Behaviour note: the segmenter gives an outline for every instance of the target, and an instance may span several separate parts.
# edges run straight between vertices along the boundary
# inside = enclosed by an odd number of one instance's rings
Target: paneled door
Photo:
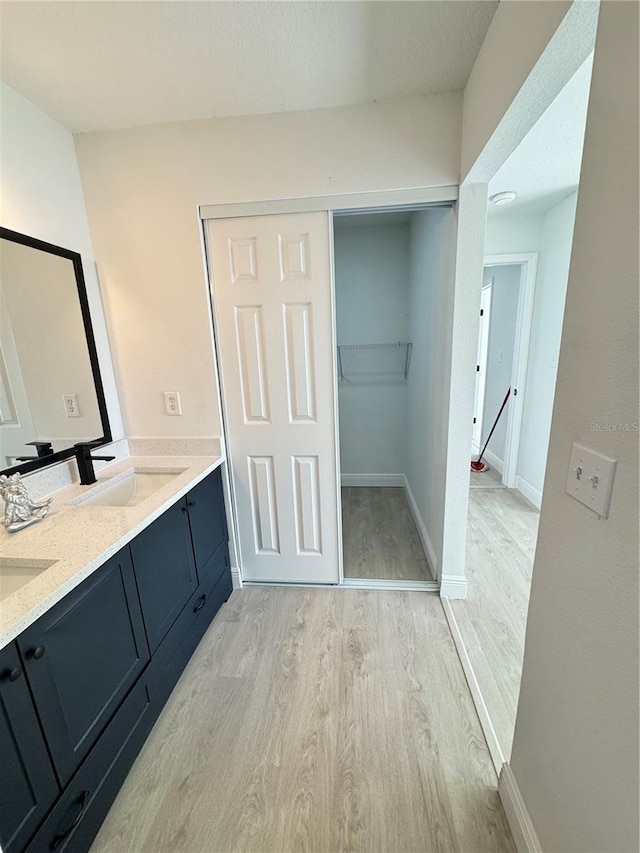
[[[334,399],[334,367],[332,321],[330,223],[327,211],[208,221],[208,251],[215,306],[216,333],[237,516],[242,572],[245,580],[335,584],[339,581]]]

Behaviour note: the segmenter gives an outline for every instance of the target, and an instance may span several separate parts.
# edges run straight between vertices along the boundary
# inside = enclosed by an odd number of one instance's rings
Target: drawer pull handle
[[[204,606],[205,605],[207,596],[205,594],[200,597],[200,598],[194,608],[193,612],[196,613],[200,611]]]
[[[32,657],[37,660],[43,657],[45,653],[45,647],[42,645],[36,646],[32,653]]]
[[[77,799],[71,805],[68,812],[71,812],[72,808],[79,808],[73,819],[66,829],[55,835],[50,844],[50,850],[56,850],[60,845],[71,833],[79,823],[84,813],[85,808],[88,803],[89,791],[86,790],[81,792]]]
[[[21,666],[18,665],[12,669],[9,673],[8,678],[10,682],[14,682],[18,680],[21,676],[23,671]]]

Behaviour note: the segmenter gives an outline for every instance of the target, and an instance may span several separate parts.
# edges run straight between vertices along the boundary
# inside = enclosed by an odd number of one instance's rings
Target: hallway
[[[496,789],[497,781],[438,596],[432,594],[357,590],[247,588],[235,592],[219,613],[188,666],[123,787],[92,848],[92,853],[241,853],[286,853],[290,851],[386,853],[516,853]]]

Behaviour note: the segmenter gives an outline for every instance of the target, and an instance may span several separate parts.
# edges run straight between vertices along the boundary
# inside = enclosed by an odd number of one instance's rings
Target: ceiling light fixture
[[[490,200],[497,206],[505,206],[512,203],[516,198],[517,194],[513,191],[506,191],[491,195]]]

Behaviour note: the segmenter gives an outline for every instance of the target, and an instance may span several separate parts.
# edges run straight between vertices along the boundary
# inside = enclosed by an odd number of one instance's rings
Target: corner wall
[[[418,510],[430,541],[429,560],[436,575],[441,576],[445,497],[448,412],[448,395],[453,318],[453,288],[456,226],[456,215],[452,208],[421,211],[413,214],[410,226],[409,340],[413,343],[412,357],[407,386],[406,456],[406,476]]]
[[[640,845],[638,825],[639,686],[638,527],[638,356],[639,275],[638,158],[638,4],[606,1],[601,7],[595,54],[547,470],[528,619],[522,683],[510,766],[544,851],[571,853],[636,853]],[[577,441],[618,460],[609,519],[602,519],[564,492],[572,442]]]
[[[124,433],[103,310],[73,138],[69,132],[3,83],[0,90],[0,120],[2,144],[0,154],[0,171],[2,178],[2,190],[0,206],[0,221],[3,227],[79,252],[82,256],[84,274],[111,427],[114,440],[123,437]]]
[[[458,184],[462,94],[454,93],[340,108],[262,116],[198,121],[79,135],[76,144],[92,233],[103,284],[129,433],[137,436],[212,435],[220,434],[219,405],[214,377],[208,298],[202,261],[197,206],[202,205]],[[162,390],[180,390],[184,416],[177,418],[164,416]]]

